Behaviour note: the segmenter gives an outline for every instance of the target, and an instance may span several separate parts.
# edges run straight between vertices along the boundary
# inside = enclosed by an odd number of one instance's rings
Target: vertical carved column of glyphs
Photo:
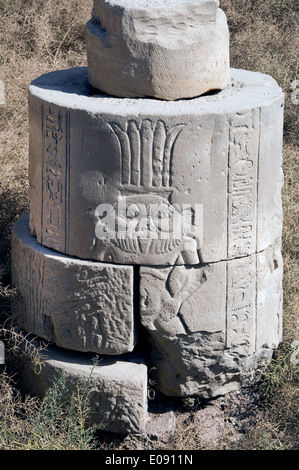
[[[41,243],[51,247],[60,252],[67,252],[68,228],[69,176],[69,114],[55,106],[51,106],[43,105],[42,110],[43,137],[42,174],[42,210],[41,219],[42,223],[41,238]]]
[[[229,117],[228,174],[228,216],[227,258],[245,258],[232,266],[228,261],[227,266],[227,312],[226,335],[226,347],[231,348],[238,346],[239,352],[245,356],[251,354],[255,351],[256,307],[256,260],[249,256],[257,252],[257,215],[259,151],[260,117],[260,109],[254,109],[243,113],[237,113]]]

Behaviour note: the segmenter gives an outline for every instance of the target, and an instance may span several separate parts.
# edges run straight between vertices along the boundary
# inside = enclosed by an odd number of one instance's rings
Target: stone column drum
[[[68,255],[86,259],[123,264],[164,265],[209,263],[253,254],[272,246],[281,235],[282,212],[280,195],[282,183],[281,156],[281,134],[283,111],[283,93],[272,78],[262,74],[233,69],[231,86],[217,94],[186,101],[169,102],[150,99],[122,99],[90,94],[86,67],[50,73],[35,80],[29,87],[30,125],[30,230],[42,245]],[[116,231],[121,223],[120,217],[138,220],[131,245],[124,235],[124,240],[103,229],[106,218],[100,218],[112,206]],[[174,223],[181,226],[181,231],[172,239],[164,241],[151,208],[164,208],[166,216],[175,218]],[[202,209],[202,227],[186,226],[183,211],[188,205],[193,214]],[[144,218],[148,218],[152,234],[156,232],[157,240],[147,232],[145,237],[142,232]],[[126,205],[124,215],[117,209],[123,200]],[[129,208],[135,211],[133,216],[127,213]],[[103,214],[96,212],[101,204]],[[146,213],[141,213],[145,205]]]
[[[152,354],[152,362],[156,368],[155,378],[157,389],[169,396],[197,396],[208,399],[236,390],[243,384],[248,384],[252,378],[263,372],[271,359],[273,349],[277,347],[281,339],[282,329],[282,258],[279,245],[253,255],[194,267],[180,266],[160,268],[154,267],[141,267],[141,322],[148,331],[153,345]]]
[[[120,368],[104,361],[108,369],[97,369],[96,388],[105,402],[106,390],[101,377],[113,377],[112,390],[133,389],[134,377],[125,384],[124,359],[141,348],[144,358],[137,363],[132,355],[128,362],[138,369],[136,403],[125,393],[123,412],[136,416],[133,424],[128,416],[106,429],[133,431],[145,431],[145,370],[148,365],[155,371],[156,389],[168,396],[210,398],[236,390],[258,376],[268,364],[282,337],[282,280],[283,266],[281,254],[282,217],[281,191],[283,183],[282,164],[283,93],[275,81],[265,74],[229,68],[228,30],[225,16],[217,1],[113,0],[95,0],[93,15],[87,26],[87,46],[88,66],[53,72],[37,78],[29,86],[30,155],[29,163],[30,213],[16,223],[13,233],[12,279],[19,293],[14,310],[20,326],[66,350],[112,356],[122,364]],[[68,361],[54,351],[46,362],[46,370],[64,370]],[[80,360],[70,374],[85,375],[86,359]],[[148,341],[137,342],[141,325],[146,331]]]
[[[174,100],[184,98],[192,98],[214,89],[222,89],[229,85],[229,33],[225,14],[219,7],[219,0],[186,0],[178,2],[177,0],[112,0],[95,0],[92,18],[87,25],[87,52],[89,81],[94,87],[112,95],[124,97],[141,97],[148,96],[168,100]]]
[[[262,74],[231,69],[231,85],[217,94],[178,102],[108,97],[90,92],[86,67],[51,73],[38,78],[29,87],[31,135],[30,158],[30,230],[40,244],[73,257],[125,267],[140,265],[140,271],[135,269],[134,289],[140,289],[140,322],[148,329],[153,345],[153,365],[157,367],[158,387],[165,395],[195,395],[209,397],[238,387],[240,381],[268,362],[281,337],[281,288],[282,266],[280,247],[282,219],[281,196],[282,181],[281,158],[283,106],[283,93],[271,77]],[[127,225],[135,221],[131,236],[114,237],[105,224],[104,210],[112,206],[116,231],[120,223],[119,217],[127,218]],[[163,237],[152,209],[157,208],[160,215],[165,211],[168,223],[176,214],[175,223],[181,222],[179,234]],[[183,209],[186,205],[194,213],[200,209],[202,227],[185,226]],[[124,201],[125,212],[119,216],[118,205]],[[122,309],[117,308],[115,312],[125,322]],[[151,227],[151,232],[142,232],[144,227]]]

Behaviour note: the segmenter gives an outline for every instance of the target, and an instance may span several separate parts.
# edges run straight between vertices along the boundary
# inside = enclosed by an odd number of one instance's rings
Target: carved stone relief
[[[30,115],[33,122],[30,150],[30,196],[31,200],[30,219],[31,232],[46,246],[72,256],[106,262],[161,265],[208,263],[252,254],[274,244],[280,233],[281,207],[278,203],[281,190],[281,173],[276,171],[273,179],[260,178],[268,169],[270,151],[281,165],[281,155],[276,143],[281,123],[282,108],[277,106],[284,101],[281,91],[272,79],[264,75],[241,71],[232,71],[235,86],[227,88],[219,94],[178,102],[108,98],[100,96],[90,97],[85,83],[87,70],[83,68],[41,76],[30,87]],[[151,205],[160,206],[159,217],[175,215],[182,228],[166,248],[169,257],[163,254],[165,244],[151,239],[151,231],[146,232],[148,240],[140,242],[141,230],[148,218],[148,227],[153,227]],[[113,237],[98,237],[108,205],[113,224],[108,226],[108,232],[115,232]],[[122,225],[119,209],[123,203],[129,211],[125,216],[130,233],[116,232],[118,224]],[[186,230],[186,207],[190,208],[193,219],[200,210],[199,225],[191,221],[191,230]],[[184,249],[180,239],[190,242],[190,249]],[[275,148],[269,148],[270,134],[275,142]],[[270,219],[278,223],[265,224],[268,214]],[[41,151],[43,155],[43,166],[40,162]],[[135,223],[136,231],[131,230]]]
[[[166,395],[175,396],[187,396],[192,395],[208,398],[239,388],[240,380],[245,382],[256,368],[262,370],[268,363],[273,348],[277,347],[281,339],[281,321],[282,317],[281,288],[283,266],[279,246],[255,255],[198,267],[177,266],[173,267],[140,267],[140,308],[141,322],[148,332],[153,345],[152,356],[152,364],[156,369],[157,388]]]

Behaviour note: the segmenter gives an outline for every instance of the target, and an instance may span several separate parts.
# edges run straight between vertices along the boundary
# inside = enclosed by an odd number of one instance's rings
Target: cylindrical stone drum
[[[152,364],[157,370],[157,388],[166,395],[212,397],[233,390],[268,364],[273,350],[281,341],[282,319],[282,270],[281,247],[282,218],[281,191],[283,182],[282,155],[283,93],[271,77],[259,73],[231,69],[231,84],[222,91],[187,100],[164,101],[147,98],[116,98],[96,92],[89,84],[87,67],[49,73],[34,80],[29,87],[30,131],[30,235],[16,230],[14,236],[15,252],[24,253],[21,270],[14,269],[14,285],[22,287],[25,276],[32,289],[26,299],[28,306],[34,299],[32,293],[39,285],[43,290],[39,304],[47,308],[32,320],[29,307],[23,308],[20,317],[27,329],[37,334],[41,332],[68,349],[90,350],[113,354],[134,348],[136,323],[142,323],[149,333],[152,345]],[[57,291],[62,303],[69,286],[75,292],[68,297],[74,306],[76,291],[83,300],[74,315],[67,314],[55,296],[48,293],[45,287],[50,277],[60,278],[60,269],[66,282]],[[49,278],[30,278],[31,256],[48,269]],[[89,288],[86,276],[96,283],[98,295],[84,294]],[[118,325],[115,333],[121,341],[113,341],[113,328]],[[38,239],[36,244],[31,244],[30,237]],[[49,249],[39,251],[38,244]],[[75,332],[80,323],[80,336]],[[102,286],[96,281],[100,275]]]
[[[72,256],[119,264],[164,265],[209,263],[255,254],[271,246],[281,237],[282,212],[281,199],[282,176],[281,163],[283,104],[283,94],[273,79],[266,75],[233,69],[231,86],[217,94],[194,99],[171,102],[148,99],[122,99],[90,94],[86,67],[49,73],[38,78],[29,86],[30,127],[30,230],[42,245]]]

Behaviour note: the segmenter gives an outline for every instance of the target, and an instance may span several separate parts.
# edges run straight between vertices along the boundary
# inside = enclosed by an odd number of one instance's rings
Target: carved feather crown
[[[180,124],[168,129],[165,123],[161,119],[154,123],[150,119],[146,119],[139,122],[135,120],[131,120],[126,123],[125,128],[121,128],[119,124],[114,123],[108,124],[118,139],[120,150],[121,180],[121,187],[124,192],[141,192],[146,190],[157,191],[161,190],[166,191],[171,189],[172,158],[174,145],[178,136],[184,127],[184,124]]]

